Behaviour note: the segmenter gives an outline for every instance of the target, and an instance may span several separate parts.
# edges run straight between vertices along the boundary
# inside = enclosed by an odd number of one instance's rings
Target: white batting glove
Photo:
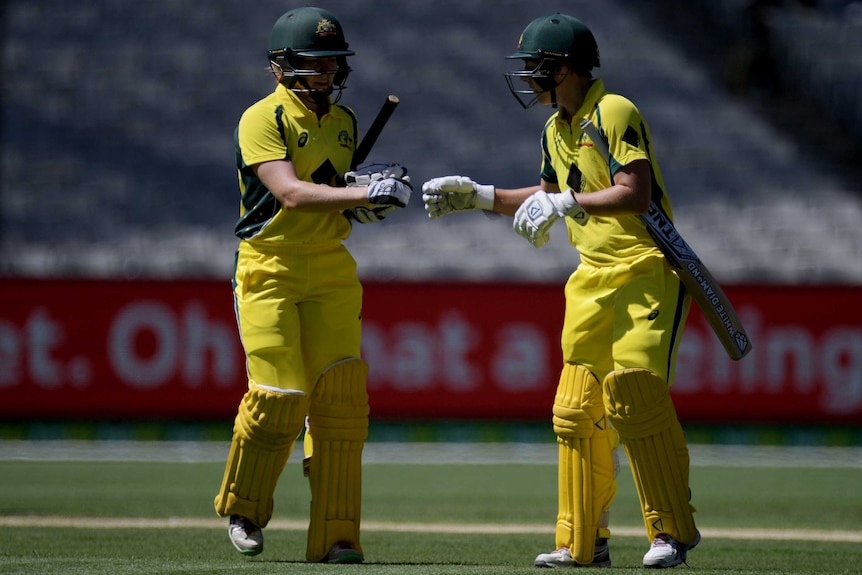
[[[373,204],[381,206],[395,206],[403,208],[408,204],[412,190],[409,180],[405,179],[399,179],[392,177],[386,177],[386,178],[373,181],[368,185],[368,201]]]
[[[567,190],[561,193],[550,193],[540,190],[528,197],[518,209],[514,217],[513,227],[518,234],[524,237],[539,249],[548,242],[551,226],[559,219],[567,216],[573,218],[577,223],[584,225],[589,218],[588,214],[580,207],[571,191]]]
[[[385,219],[386,214],[398,208],[394,204],[375,208],[358,207],[341,211],[342,214],[349,220],[362,224],[373,223],[381,221]]]
[[[468,177],[455,175],[435,178],[427,181],[422,185],[424,206],[430,219],[436,219],[456,211],[465,211],[479,209],[493,212],[495,189],[494,185],[484,185],[476,183]]]

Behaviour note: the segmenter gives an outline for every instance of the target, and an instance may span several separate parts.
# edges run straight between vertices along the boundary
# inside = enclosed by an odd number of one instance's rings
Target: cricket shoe
[[[341,543],[336,543],[320,562],[332,564],[358,564],[363,562],[363,556],[361,552],[353,548],[349,544]]]
[[[649,550],[645,555],[643,559],[643,565],[647,568],[669,568],[685,563],[688,551],[696,546],[700,541],[701,537],[699,531],[696,531],[696,538],[693,543],[686,545],[663,533],[656,536],[653,541]]]
[[[575,562],[568,548],[562,547],[550,553],[539,554],[536,558],[534,563],[534,567],[545,568],[570,567],[588,567],[607,568],[611,567],[611,561],[607,539],[598,539],[596,543],[593,560],[591,564],[586,565]]]
[[[236,549],[241,553],[248,556],[252,556],[260,554],[263,550],[264,541],[262,532],[260,528],[248,519],[239,515],[231,515],[228,530],[229,538]]]

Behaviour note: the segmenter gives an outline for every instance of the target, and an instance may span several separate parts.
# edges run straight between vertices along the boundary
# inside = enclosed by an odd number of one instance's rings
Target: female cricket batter
[[[411,190],[403,168],[392,164],[367,186],[335,187],[329,185],[350,169],[357,140],[357,120],[351,109],[337,103],[349,70],[345,58],[352,55],[337,17],[320,8],[306,7],[289,11],[278,19],[271,32],[268,57],[277,85],[273,93],[249,107],[241,117],[235,135],[241,203],[235,234],[240,238],[233,283],[238,326],[247,359],[248,389],[239,406],[222,485],[214,501],[217,515],[230,518],[228,534],[233,544],[242,554],[255,555],[263,551],[263,531],[273,514],[273,495],[276,484],[307,419],[314,444],[309,473],[311,504],[306,557],[310,562],[359,563],[364,559],[359,539],[361,488],[361,456],[368,426],[367,366],[360,358],[362,290],[353,258],[342,243],[351,231],[350,217],[364,223],[380,220],[387,211],[408,205]]]
[[[560,13],[533,20],[523,31],[516,51],[507,58],[524,61],[523,69],[506,74],[510,89],[525,109],[537,102],[560,108],[546,122],[542,137],[543,159],[539,185],[518,189],[497,189],[458,175],[435,178],[422,185],[425,206],[432,220],[457,210],[480,209],[514,215],[514,229],[538,248],[547,242],[552,223],[564,217],[571,244],[579,250],[581,262],[565,286],[566,309],[561,341],[564,361],[553,407],[553,424],[559,443],[558,506],[555,551],[536,556],[536,567],[610,566],[608,512],[616,491],[614,448],[619,436],[629,458],[651,547],[643,559],[644,567],[673,567],[685,561],[687,552],[700,541],[689,499],[689,460],[686,441],[669,394],[677,351],[690,299],[638,217],[653,200],[671,217],[671,207],[653,151],[649,128],[636,107],[624,97],[607,92],[601,79],[592,78],[591,70],[600,65],[598,47],[590,30],[578,19]],[[580,126],[586,118],[607,141],[611,158],[604,157]]]

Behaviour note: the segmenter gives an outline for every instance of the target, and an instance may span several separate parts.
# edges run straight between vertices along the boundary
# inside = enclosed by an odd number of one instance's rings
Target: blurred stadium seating
[[[273,1],[200,3],[183,0],[61,2],[57,0],[8,0],[3,8],[2,171],[0,182],[0,273],[7,275],[125,277],[230,277],[236,241],[232,234],[238,198],[233,161],[233,127],[244,108],[273,88],[264,56],[271,24],[294,3]],[[679,229],[723,282],[862,282],[862,190],[855,151],[843,158],[811,140],[831,133],[782,130],[766,117],[763,102],[734,96],[687,42],[710,31],[724,39],[744,35],[745,0],[698,0],[700,11],[679,8],[686,2],[607,2],[564,2],[564,7],[591,26],[601,47],[602,65],[597,71],[609,88],[633,98],[650,122],[659,159],[674,205]],[[508,188],[538,182],[539,133],[549,109],[522,110],[509,94],[502,76],[521,29],[534,17],[560,9],[559,1],[335,0],[320,3],[340,17],[355,55],[344,101],[356,110],[365,129],[388,93],[396,93],[402,101],[371,157],[406,164],[415,182],[455,172]],[[380,224],[356,227],[349,242],[365,279],[559,280],[567,276],[577,261],[560,225],[548,246],[538,252],[510,230],[509,219],[461,213],[433,223],[425,217],[417,187],[412,205]],[[831,0],[818,10],[772,9],[768,23],[776,48],[778,70],[808,104],[809,126],[831,125],[854,142],[862,141],[862,17],[851,18],[855,7]],[[716,26],[691,25],[687,34],[652,25],[648,12],[708,15]]]

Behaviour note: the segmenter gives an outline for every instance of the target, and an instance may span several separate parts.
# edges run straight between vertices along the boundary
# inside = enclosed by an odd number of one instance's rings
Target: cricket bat
[[[385,101],[371,125],[367,133],[357,147],[352,162],[351,169],[355,170],[359,164],[365,161],[367,157],[377,140],[390,117],[399,103],[399,98],[394,95],[389,95]]]
[[[640,216],[647,230],[683,284],[702,311],[707,321],[732,359],[739,360],[751,351],[751,343],[738,316],[729,299],[708,269],[679,233],[666,215],[652,202],[646,214]],[[585,118],[580,124],[582,129],[590,138],[598,150],[609,160],[609,151],[607,143],[589,119]]]
[[[720,340],[729,356],[736,361],[742,358],[751,351],[751,343],[729,299],[708,269],[678,232],[670,221],[653,202],[650,206],[648,212],[641,217],[649,232],[675,272],[700,308],[709,324]]]

